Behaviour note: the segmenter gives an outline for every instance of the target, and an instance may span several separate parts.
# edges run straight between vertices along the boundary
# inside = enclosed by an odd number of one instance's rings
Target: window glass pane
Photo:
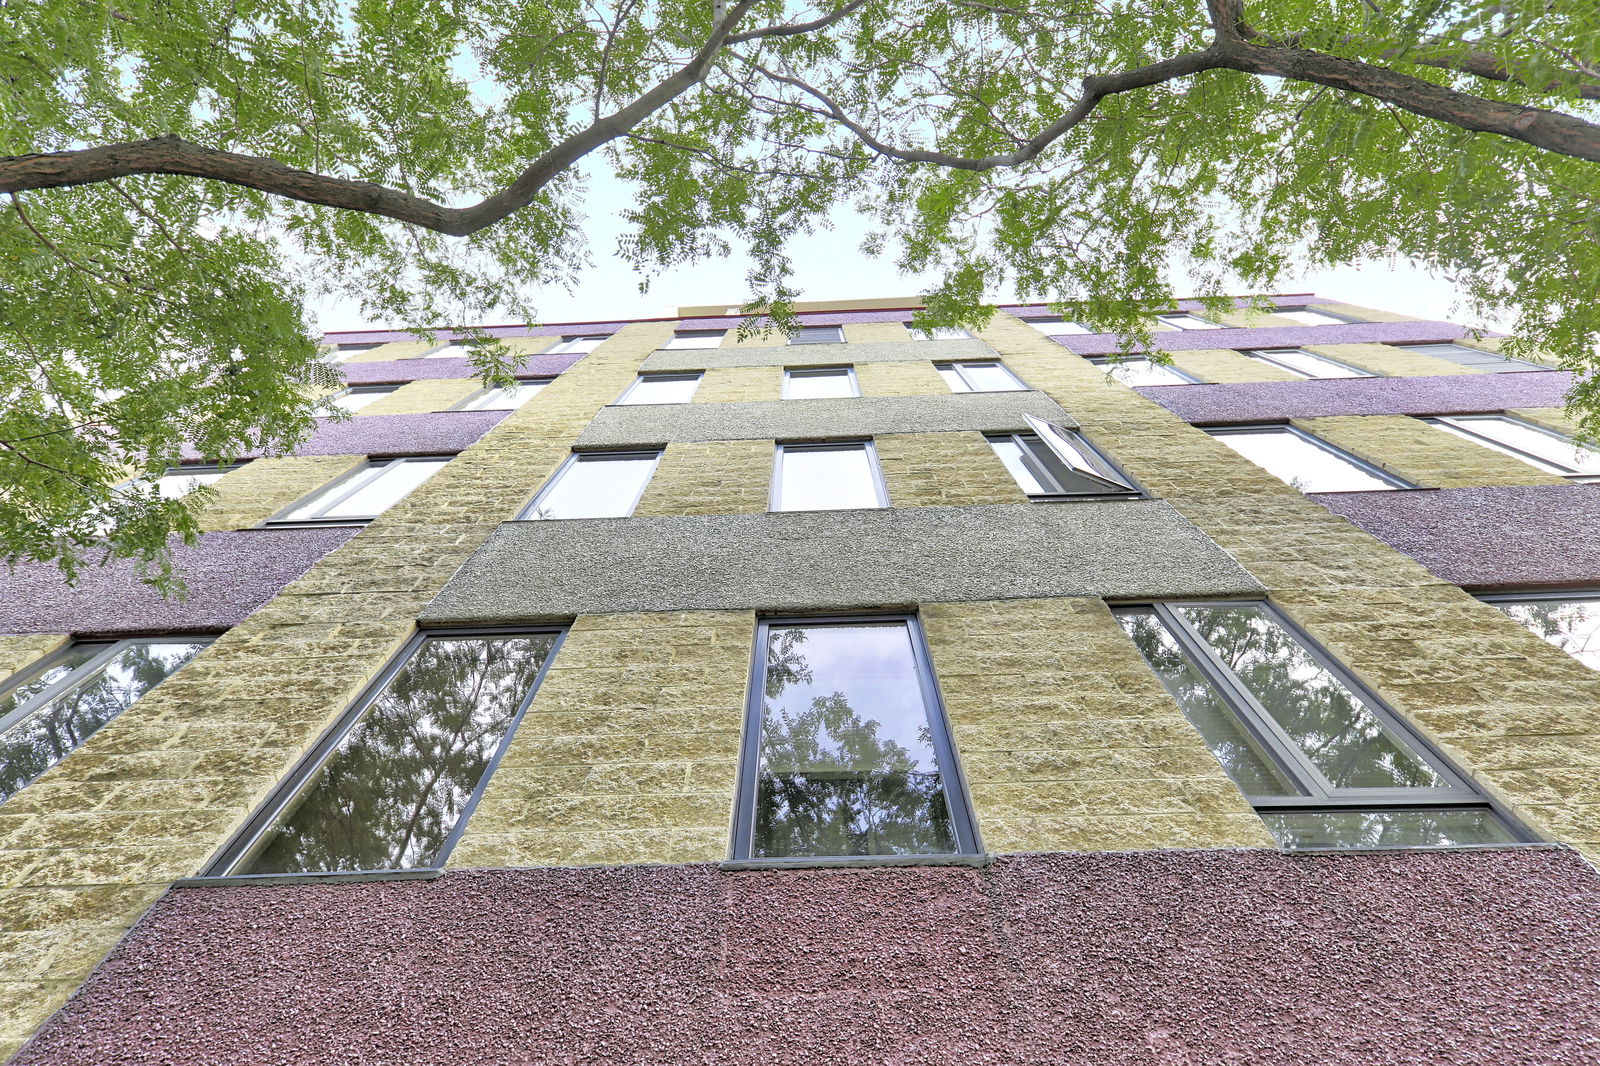
[[[1204,679],[1180,645],[1150,609],[1131,609],[1115,612],[1121,624],[1165,688],[1170,693],[1231,778],[1247,796],[1290,796],[1302,794],[1238,721],[1209,682]]]
[[[1243,353],[1249,356],[1310,378],[1320,379],[1349,378],[1373,376],[1302,349],[1272,349]]]
[[[564,336],[561,341],[547,350],[551,354],[587,353],[592,351],[602,343],[610,338],[606,335]]]
[[[211,467],[202,467],[191,470],[175,469],[157,479],[155,483],[158,494],[165,499],[173,499],[182,498],[201,486],[215,484],[230,470]]]
[[[1531,458],[1541,460],[1559,472],[1600,475],[1600,451],[1585,447],[1564,436],[1546,431],[1519,420],[1503,416],[1441,418],[1434,424],[1459,436],[1466,436],[1487,447],[1527,460]]]
[[[911,329],[910,332],[913,339],[918,340],[947,340],[970,339],[972,335],[967,330],[949,327],[939,327],[930,331]]]
[[[199,652],[209,641],[166,641],[133,641],[100,666],[85,671],[65,689],[0,734],[0,800],[5,799],[51,767]],[[106,648],[103,644],[74,650],[60,664],[6,694],[0,702],[0,711],[16,711],[29,695],[37,695]]]
[[[783,394],[784,398],[846,398],[858,395],[852,376],[847,369],[837,369],[793,371],[786,371]]]
[[[624,453],[616,455],[594,454],[578,456],[564,467],[554,482],[543,491],[530,509],[521,516],[524,520],[623,517],[629,516],[654,471],[657,454]]]
[[[1600,669],[1600,597],[1583,599],[1532,600],[1524,602],[1494,602],[1496,606],[1527,629],[1570,654],[1591,668]]]
[[[1423,810],[1354,810],[1330,812],[1259,811],[1273,837],[1283,846],[1308,849],[1449,847],[1514,843],[1518,838],[1492,811],[1477,808]]]
[[[1344,324],[1347,320],[1334,315],[1304,308],[1296,309],[1277,309],[1270,312],[1273,316],[1287,319],[1307,325]]]
[[[974,392],[1026,391],[1026,387],[1003,365],[996,363],[964,363],[958,365],[961,373]]]
[[[1396,736],[1361,698],[1323,666],[1291,634],[1256,606],[1179,606],[1175,609],[1213,650],[1333,788],[1448,788],[1452,783],[1407,744]]]
[[[951,364],[936,364],[935,369],[953,393],[966,393],[973,390],[960,372]]]
[[[1158,316],[1158,321],[1178,329],[1189,330],[1216,329],[1224,327],[1193,314],[1183,313],[1182,314],[1164,315]]]
[[[697,389],[700,379],[700,374],[681,375],[656,375],[639,377],[615,403],[619,405],[674,404],[689,402]]]
[[[1303,492],[1328,492],[1390,490],[1398,487],[1367,471],[1344,456],[1285,429],[1268,431],[1234,432],[1213,432],[1216,438],[1246,458]]]
[[[708,349],[720,347],[725,331],[715,330],[705,331],[677,331],[669,341],[661,347],[665,350],[691,350]]]
[[[782,449],[777,510],[784,511],[875,508],[884,506],[878,493],[873,462],[864,445],[822,448],[786,447]]]
[[[818,326],[816,327],[803,327],[789,337],[789,344],[828,343],[843,343],[842,326]]]
[[[230,872],[248,874],[403,869],[429,865],[458,820],[555,644],[554,633],[495,637],[429,637],[369,705],[285,811],[263,835],[255,853]]]
[[[374,516],[380,514],[398,502],[430,477],[449,460],[443,459],[392,462],[381,468],[376,476],[369,479],[356,492],[320,511],[320,517],[334,518]],[[348,486],[340,485],[340,490]]]
[[[1146,358],[1129,358],[1118,361],[1105,361],[1097,363],[1112,379],[1129,386],[1155,386],[1193,383],[1180,373],[1167,366],[1157,364]]]
[[[74,644],[43,666],[22,674],[0,694],[0,720],[7,718],[23,704],[41,693],[109,647],[111,642],[99,643],[74,643]]]
[[[1015,436],[990,438],[990,443],[997,455],[1025,493],[1032,495],[1045,494],[1056,491],[1055,487],[1047,487],[1035,473],[1031,465],[1025,461],[1023,446]]]
[[[375,388],[348,389],[331,397],[330,400],[333,406],[351,413],[358,411],[394,391],[394,387]]]
[[[1417,354],[1421,354],[1490,372],[1513,372],[1550,369],[1527,361],[1510,359],[1493,352],[1451,343],[1433,343],[1435,344],[1394,345],[1399,349]]]
[[[461,410],[511,410],[519,408],[533,398],[551,382],[547,380],[526,380],[511,388],[495,388],[486,390],[462,405]]]
[[[471,346],[459,343],[451,343],[435,351],[426,353],[423,357],[428,359],[445,358],[469,358],[472,353]]]
[[[1033,416],[1024,417],[1038,436],[1018,435],[1028,450],[1041,459],[1049,477],[1041,477],[1041,481],[1055,480],[1063,492],[1126,492],[1137,491],[1084,441],[1077,434]],[[1034,447],[1029,443],[1037,440],[1043,447]]]
[[[1059,317],[1045,318],[1028,320],[1027,324],[1050,336],[1071,335],[1083,335],[1091,333],[1088,329],[1078,323]]]
[[[773,625],[768,631],[751,857],[761,858],[952,853],[957,846],[932,736],[934,725],[920,682],[908,625],[902,621],[825,626]]]

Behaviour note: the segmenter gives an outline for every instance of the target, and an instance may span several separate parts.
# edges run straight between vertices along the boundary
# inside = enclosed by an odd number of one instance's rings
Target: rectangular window
[[[1497,353],[1453,343],[1427,343],[1423,344],[1397,344],[1392,346],[1400,350],[1441,359],[1485,372],[1519,372],[1548,370],[1552,368],[1535,363],[1503,356]]]
[[[842,398],[855,397],[861,395],[853,368],[847,367],[821,368],[790,369],[785,371],[782,392],[782,399]]]
[[[609,518],[630,516],[648,484],[660,457],[660,451],[600,452],[576,453],[567,459],[518,518],[522,520]]]
[[[851,443],[781,444],[777,446],[770,504],[770,511],[794,511],[881,508],[890,506],[872,442]]]
[[[1208,330],[1225,328],[1220,325],[1194,314],[1186,313],[1178,313],[1156,316],[1158,321],[1175,329],[1186,330]]]
[[[609,335],[571,335],[562,337],[557,344],[546,350],[546,354],[585,354],[592,351],[605,341],[609,339]]]
[[[382,342],[375,343],[357,343],[339,344],[326,348],[322,357],[325,362],[336,364],[342,363],[355,355],[380,347]]]
[[[168,468],[166,472],[155,481],[157,492],[164,499],[182,498],[200,487],[214,484],[229,472],[239,469],[244,463],[222,465],[197,465]]]
[[[680,330],[674,332],[673,337],[662,346],[662,350],[694,350],[711,349],[720,347],[726,331],[722,330]]]
[[[1035,497],[1117,496],[1138,495],[1138,490],[1078,433],[1030,417],[1035,433],[988,434],[987,440],[1024,492]]]
[[[553,378],[521,379],[517,385],[509,388],[492,388],[481,390],[455,406],[454,410],[514,410],[524,405],[552,382]]]
[[[954,393],[985,392],[1027,391],[1029,387],[1024,384],[1006,367],[998,361],[939,363],[934,364],[936,370]]]
[[[1590,668],[1600,670],[1600,592],[1587,591],[1544,595],[1534,594],[1516,594],[1483,598],[1532,632],[1571,655]]]
[[[386,461],[374,460],[337,479],[270,519],[270,523],[346,522],[368,520],[376,517],[401,500],[445,465],[451,456],[395,459]]]
[[[1306,493],[1387,490],[1412,487],[1407,483],[1355,458],[1307,433],[1290,426],[1274,425],[1206,430],[1214,437],[1254,463],[1301,491]]]
[[[1503,414],[1464,416],[1443,416],[1425,420],[1441,429],[1496,451],[1515,457],[1539,469],[1583,482],[1600,481],[1600,451],[1577,443],[1567,436]]]
[[[702,376],[699,372],[639,375],[616,401],[616,405],[680,404],[690,402],[697,388]]]
[[[1327,357],[1298,348],[1266,349],[1240,352],[1245,357],[1280,368],[1303,378],[1319,379],[1350,378],[1376,376],[1369,372],[1352,367]]]
[[[1086,335],[1092,332],[1079,323],[1059,316],[1025,320],[1027,324],[1049,336],[1073,335]]]
[[[338,724],[206,872],[211,876],[383,871],[438,867],[449,853],[556,650],[562,633],[555,631],[419,636]]]
[[[1288,319],[1306,325],[1342,324],[1362,321],[1362,320],[1336,313],[1312,309],[1303,307],[1281,307],[1269,312],[1274,316]]]
[[[761,860],[886,856],[972,854],[979,850],[975,831],[955,769],[956,757],[919,630],[911,617],[870,617],[840,620],[765,621],[759,626],[743,752],[734,848],[734,858]]]
[[[1131,357],[1118,360],[1106,358],[1093,358],[1088,361],[1093,364],[1102,367],[1110,378],[1131,387],[1178,385],[1195,383],[1199,380],[1168,364],[1159,364],[1146,357]]]
[[[66,757],[101,728],[195,656],[212,637],[165,637],[104,642],[76,642],[12,678],[0,691],[0,802],[12,795]]]
[[[788,337],[788,344],[807,344],[840,343],[844,341],[842,326],[811,326],[800,328]]]
[[[379,399],[396,391],[400,385],[374,385],[372,386],[354,386],[339,391],[328,398],[330,405],[353,414]]]
[[[1116,609],[1118,620],[1170,694],[1284,848],[1305,849],[1448,847],[1503,844],[1527,839],[1524,831],[1494,810],[1487,798],[1333,661],[1294,632],[1265,603],[1166,603]]]
[[[472,346],[457,342],[452,342],[437,347],[422,354],[419,358],[430,359],[457,358],[469,358],[472,354]]]
[[[910,329],[910,334],[913,340],[925,341],[972,339],[972,334],[964,329],[949,327],[937,327],[931,330]]]

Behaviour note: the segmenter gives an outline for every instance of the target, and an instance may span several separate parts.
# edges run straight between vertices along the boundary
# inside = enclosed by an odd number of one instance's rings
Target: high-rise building
[[[736,307],[684,308],[677,319],[489,329],[525,357],[517,390],[483,390],[462,339],[365,332],[327,338],[348,385],[297,454],[170,470],[163,492],[205,491],[206,535],[177,553],[189,593],[166,601],[115,565],[67,589],[53,569],[22,565],[0,582],[0,1056],[19,1064],[518,1063],[1600,1063],[1600,647],[1600,454],[1574,443],[1562,411],[1569,375],[1505,356],[1461,327],[1300,295],[1217,317],[1190,303],[1156,323],[1154,362],[1041,307],[1006,307],[981,334],[911,332],[912,300],[803,306],[799,331],[739,336]]]

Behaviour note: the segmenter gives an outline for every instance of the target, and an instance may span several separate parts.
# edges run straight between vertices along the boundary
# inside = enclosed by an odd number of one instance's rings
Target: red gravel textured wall
[[[1574,1064],[1600,1062],[1600,878],[1569,851],[1522,851],[1293,857],[1262,850],[1006,856],[990,867],[727,873],[707,865],[454,872],[432,881],[173,890],[15,1061],[20,1064],[218,1064],[807,1063],[1275,1064]]]

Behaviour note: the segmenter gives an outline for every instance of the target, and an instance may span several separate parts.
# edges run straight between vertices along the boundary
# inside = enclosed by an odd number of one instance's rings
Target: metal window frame
[[[1262,423],[1245,425],[1199,426],[1202,430],[1212,437],[1280,432],[1287,432],[1302,439],[1398,489],[1415,489],[1417,486],[1310,433],[1288,423]],[[1314,490],[1302,490],[1304,495],[1361,491],[1380,491],[1369,489],[1337,490]]]
[[[825,326],[817,325],[802,325],[786,338],[788,345],[836,343],[845,343],[843,324]],[[836,332],[836,339],[826,340],[804,340],[800,338],[810,333],[820,332],[824,330],[831,330]]]
[[[1206,383],[1200,378],[1178,367],[1171,362],[1158,363],[1147,355],[1136,355],[1126,359],[1114,359],[1108,356],[1085,357],[1090,364],[1106,368],[1109,375],[1110,368],[1136,360],[1142,360],[1173,374],[1183,380],[1179,384],[1202,384]],[[1170,385],[1127,386],[1130,387],[1173,387]]]
[[[611,338],[612,334],[601,335],[595,334],[578,334],[574,335],[561,335],[559,342],[539,354],[573,354],[575,350],[574,345],[589,340],[594,340],[598,342],[595,347]],[[579,354],[587,354],[595,349],[591,348]]]
[[[1461,422],[1486,421],[1510,422],[1544,434],[1556,440],[1565,442],[1577,449],[1578,443],[1566,435],[1503,412],[1461,415],[1423,416],[1422,421],[1435,426],[1445,426],[1485,446],[1516,458],[1542,471],[1559,475],[1575,483],[1591,483],[1600,481],[1600,473],[1585,473],[1562,465],[1462,425]]]
[[[1186,331],[1199,331],[1232,328],[1209,320],[1196,313],[1179,311],[1170,313],[1155,315],[1156,320],[1177,330]],[[1172,319],[1180,319],[1200,323],[1199,325],[1191,325],[1176,323]]]
[[[1030,499],[1039,500],[1082,499],[1128,499],[1145,498],[1148,494],[1103,452],[1089,441],[1080,431],[1046,423],[1072,439],[1084,451],[1082,458],[1093,467],[1104,467],[1094,475],[1107,484],[1103,491],[1073,491],[1063,488],[1060,483],[1040,461],[1034,451],[1035,445],[1046,450],[1071,468],[1078,469],[1074,464],[1065,460],[1049,441],[1037,433],[1023,430],[985,433],[984,438],[992,445],[999,441],[1010,441],[1020,448],[1023,464],[1046,491],[1042,493],[1029,492],[1018,482],[1019,486]],[[1113,475],[1124,483],[1118,485],[1106,475]]]
[[[780,399],[820,399],[858,398],[862,395],[854,364],[845,364],[837,366],[819,366],[785,367],[780,392]],[[790,395],[790,382],[792,377],[820,377],[837,376],[842,370],[845,375],[851,391],[849,397],[798,397]]]
[[[671,351],[708,350],[721,347],[721,339],[725,338],[728,331],[715,329],[703,330],[680,330],[675,330],[670,342],[656,350]],[[681,337],[697,337],[719,337],[718,343],[712,345],[675,347],[670,343]]]
[[[1000,358],[957,361],[937,361],[932,364],[937,372],[943,373],[946,369],[955,374],[965,387],[965,393],[996,393],[1026,391],[1035,391]],[[976,387],[967,372],[968,367],[997,367],[1012,380],[1016,387],[1011,389],[981,389]]]
[[[184,465],[169,466],[154,480],[158,481],[167,477],[183,476],[208,473],[217,473],[223,476],[249,465],[252,460],[243,460],[231,463],[204,463]]]
[[[409,358],[416,359],[425,359],[447,357],[442,354],[451,347],[459,347],[470,350],[471,346],[462,340],[450,340],[432,347],[417,355]],[[464,354],[448,357],[467,358],[469,354]]]
[[[1324,325],[1358,323],[1365,323],[1369,320],[1362,319],[1339,312],[1328,311],[1322,308],[1303,304],[1293,305],[1275,306],[1268,314],[1281,314],[1287,312],[1308,312],[1325,316],[1338,320],[1332,323],[1319,323],[1316,325]],[[1307,325],[1302,322],[1297,325]]]
[[[8,677],[0,686],[1,697],[30,679],[50,670],[73,651],[86,645],[105,644],[101,650],[58,680],[0,718],[0,737],[57,697],[82,683],[87,677],[133,645],[159,643],[184,643],[208,645],[215,641],[216,634],[177,634],[120,638],[106,641],[90,639],[72,639],[57,649]]]
[[[362,489],[377,482],[383,475],[361,485],[348,485],[366,471],[376,467],[385,470],[403,463],[418,462],[438,462],[442,465],[454,459],[456,455],[428,455],[424,456],[403,456],[385,460],[369,458],[315,490],[297,499],[262,522],[257,528],[363,524],[377,518],[383,511],[368,515],[329,517],[318,515],[293,519],[285,517],[321,494],[329,494],[319,510],[324,513]],[[337,490],[339,485],[347,485],[341,492]]]
[[[1513,591],[1475,594],[1475,598],[1482,602],[1492,605],[1503,603],[1530,605],[1585,601],[1600,607],[1600,588],[1590,587],[1578,589],[1544,590],[1519,592]],[[1576,655],[1551,643],[1552,647],[1570,656],[1581,665],[1589,666]],[[1507,615],[1507,620],[1525,629],[1517,620]],[[1541,634],[1526,630],[1536,637],[1544,638]]]
[[[874,440],[776,442],[771,484],[769,490],[768,513],[823,513],[814,509],[799,509],[787,511],[780,507],[784,458],[786,450],[805,451],[837,451],[863,449],[867,457],[875,493],[879,502],[876,508],[829,508],[824,511],[886,509],[892,506]]]
[[[704,376],[704,370],[678,371],[639,373],[635,378],[613,402],[613,406],[627,405],[636,406],[669,406],[693,402],[693,396]],[[687,399],[667,401],[650,401],[643,403],[629,403],[629,398],[647,382],[694,381],[695,385]]]
[[[568,521],[588,519],[533,519],[526,517],[536,510],[543,499],[559,485],[572,469],[583,462],[594,461],[642,460],[647,458],[651,460],[651,467],[624,515],[617,517],[630,517],[645,493],[658,467],[665,448],[650,449],[633,449],[612,451],[600,450],[574,451],[567,456],[526,505],[518,513],[516,521]]]
[[[1355,377],[1380,377],[1373,372],[1309,350],[1302,346],[1264,349],[1240,349],[1240,355],[1266,363],[1307,380],[1329,380],[1308,375],[1302,370],[1278,359],[1273,358],[1273,352],[1294,351],[1318,361],[1351,371]]]
[[[556,661],[570,627],[566,624],[543,626],[489,627],[455,627],[418,630],[382,668],[250,816],[203,867],[200,874],[184,882],[272,883],[381,875],[413,876],[443,869],[500,764],[552,664]],[[285,810],[315,782],[316,775],[346,736],[354,729],[391,680],[411,661],[427,640],[482,636],[520,636],[548,633],[556,634],[551,649],[535,675],[473,791],[429,866],[363,871],[330,871],[289,873],[237,874],[228,872],[255,856],[265,835]]]
[[[1474,348],[1455,341],[1436,342],[1390,342],[1388,346],[1413,354],[1419,354],[1464,366],[1481,369],[1484,373],[1507,373],[1554,370],[1553,367],[1507,356],[1491,350]],[[1463,351],[1484,357],[1480,362],[1468,362],[1431,351],[1422,351],[1418,349],[1438,349],[1443,348]],[[1485,369],[1483,364],[1500,363],[1505,369]]]
[[[758,786],[767,641],[773,626],[843,626],[877,622],[898,622],[906,626],[948,810],[958,851],[898,858],[930,859],[953,856],[980,856],[984,854],[971,797],[955,746],[953,733],[917,612],[895,612],[867,612],[845,615],[784,615],[758,618],[754,638],[741,743],[734,817],[730,838],[729,861],[753,866],[778,868],[797,865],[882,865],[895,856],[807,856],[752,858],[756,790]]]
[[[492,392],[503,391],[500,387],[487,387],[475,391],[446,410],[452,411],[475,410],[497,410],[497,408],[491,408],[471,407],[470,404]],[[530,385],[538,385],[542,388],[554,382],[557,376],[544,375],[536,377],[520,378],[516,379],[519,387]]]

